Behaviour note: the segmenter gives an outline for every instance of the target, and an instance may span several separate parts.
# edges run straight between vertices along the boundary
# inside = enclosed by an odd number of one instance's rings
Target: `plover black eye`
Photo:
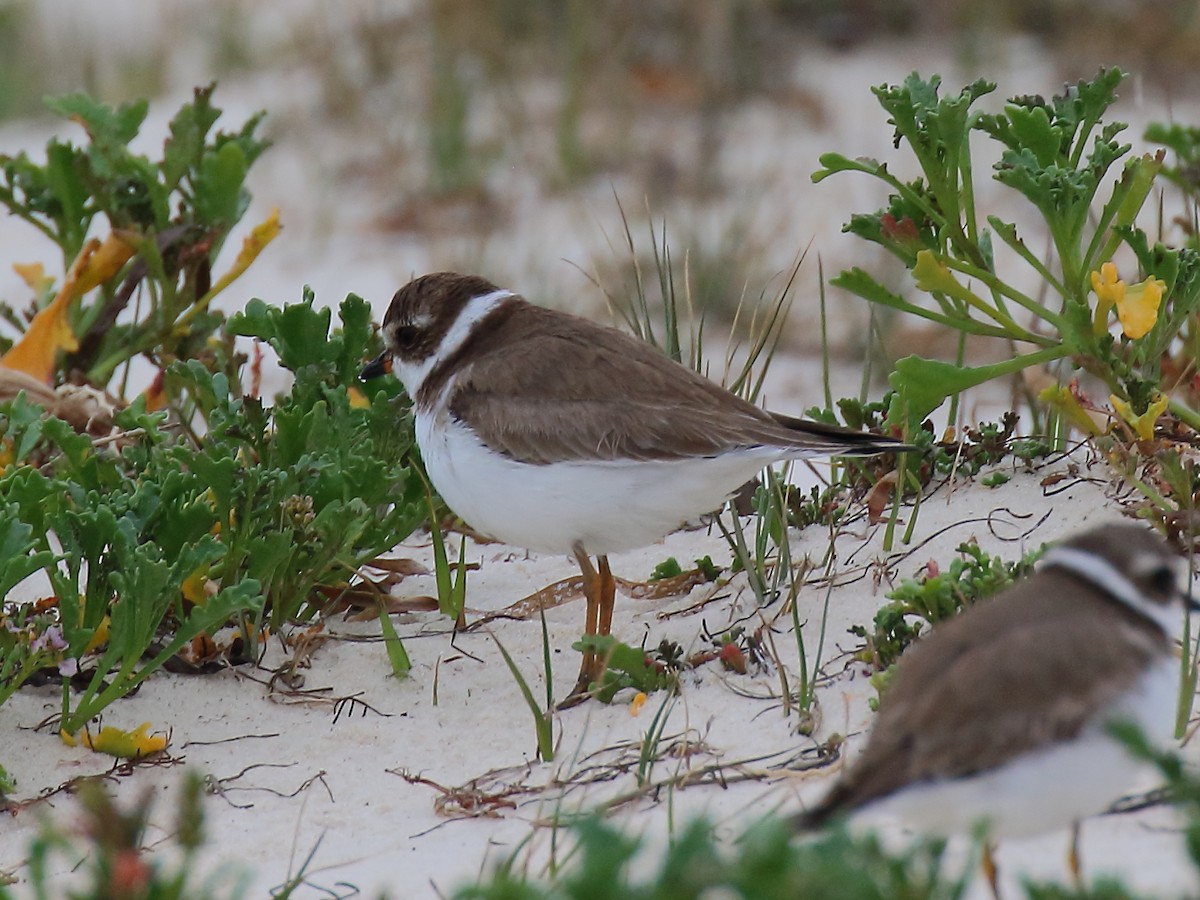
[[[1176,591],[1176,573],[1170,565],[1161,565],[1148,572],[1147,581],[1151,589],[1156,593],[1163,595],[1173,595]]]
[[[1134,567],[1134,576],[1136,583],[1148,600],[1161,605],[1171,605],[1179,601],[1182,593],[1190,578],[1186,561],[1179,558],[1168,558],[1160,557],[1156,559],[1143,559],[1142,565]]]
[[[413,325],[396,325],[392,331],[392,340],[393,348],[399,350],[410,350],[417,344],[421,334],[420,329]]]
[[[1150,582],[1152,587],[1162,593],[1168,594],[1175,590],[1175,570],[1168,565],[1161,565],[1150,574]]]

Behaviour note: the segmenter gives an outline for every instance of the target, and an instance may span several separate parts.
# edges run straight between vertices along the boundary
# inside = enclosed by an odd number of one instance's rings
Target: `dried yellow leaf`
[[[16,273],[36,295],[40,297],[48,290],[54,279],[45,274],[44,267],[41,263],[32,263],[26,264],[14,263],[12,267]]]
[[[248,268],[267,245],[278,236],[282,228],[279,216],[279,208],[274,207],[267,219],[253,228],[250,235],[244,239],[242,247],[231,269],[215,283],[205,295],[180,317],[178,325],[184,325],[200,312],[207,308],[211,300],[238,278]]]
[[[126,759],[138,759],[165,750],[169,739],[163,734],[149,734],[151,723],[145,722],[130,732],[111,726],[102,727],[94,736],[87,727],[74,736],[60,730],[60,738],[70,747],[82,746],[94,751]]]
[[[89,640],[85,648],[85,654],[89,654],[97,650],[108,642],[111,624],[111,620],[109,616],[105,615]]]
[[[185,599],[196,605],[202,605],[208,600],[208,593],[206,587],[208,580],[208,565],[197,567],[183,582],[181,586],[181,592]]]
[[[134,249],[114,233],[102,243],[96,239],[89,240],[81,250],[57,296],[35,316],[24,336],[0,360],[0,364],[26,373],[46,384],[52,383],[57,352],[61,350],[75,351],[79,344],[69,322],[70,306],[77,297],[114,276],[133,254]]]
[[[75,277],[75,296],[81,296],[96,287],[107,282],[117,275],[125,264],[135,254],[135,248],[117,233],[113,231],[94,253],[87,258],[84,265]],[[73,272],[77,266],[72,266]]]

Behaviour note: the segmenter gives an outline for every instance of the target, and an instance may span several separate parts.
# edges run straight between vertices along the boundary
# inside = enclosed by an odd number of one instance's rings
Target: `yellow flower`
[[[1140,415],[1135,414],[1129,404],[1115,395],[1111,395],[1109,399],[1113,408],[1123,421],[1127,423],[1140,440],[1151,440],[1154,435],[1154,427],[1159,417],[1167,408],[1170,399],[1164,394],[1158,393],[1148,405],[1146,411]]]
[[[631,716],[638,716],[641,710],[647,701],[647,695],[643,692],[638,692],[631,701],[630,706],[630,712]]]
[[[1107,262],[1102,265],[1100,270],[1091,272],[1091,282],[1097,298],[1097,304],[1093,319],[1095,334],[1102,335],[1107,329],[1108,314],[1115,305],[1124,300],[1125,283],[1118,279],[1118,268],[1111,262]]]
[[[1106,261],[1099,270],[1091,272],[1091,281],[1097,300],[1093,321],[1095,333],[1100,336],[1107,330],[1109,313],[1115,306],[1125,336],[1136,341],[1149,332],[1155,324],[1166,285],[1161,279],[1151,277],[1139,284],[1128,286],[1118,278],[1118,271],[1115,264]]]
[[[1118,314],[1124,334],[1134,340],[1141,338],[1152,329],[1156,321],[1166,285],[1161,279],[1151,277],[1146,279],[1143,283],[1129,287],[1125,292],[1124,302],[1118,302],[1117,306]]]
[[[1077,384],[1073,381],[1070,386],[1054,385],[1046,388],[1038,394],[1039,400],[1055,409],[1073,425],[1085,434],[1092,436],[1099,435],[1102,430],[1092,418],[1080,401]]]

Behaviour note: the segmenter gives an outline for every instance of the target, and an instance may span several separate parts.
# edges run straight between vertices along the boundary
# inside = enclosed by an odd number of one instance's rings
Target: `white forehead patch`
[[[1169,636],[1173,636],[1181,623],[1181,603],[1168,608],[1147,600],[1129,579],[1107,560],[1093,552],[1071,547],[1058,546],[1047,552],[1043,558],[1039,568],[1059,567],[1071,572],[1139,614],[1153,621]]]
[[[393,359],[393,371],[405,386],[410,397],[415,397],[429,374],[440,362],[453,354],[469,336],[476,325],[497,307],[505,299],[514,295],[510,290],[497,290],[471,299],[464,305],[434,352],[418,362],[408,362],[398,359]],[[418,324],[419,318],[412,323],[417,327],[427,327]],[[432,314],[424,313],[429,319],[432,325]]]

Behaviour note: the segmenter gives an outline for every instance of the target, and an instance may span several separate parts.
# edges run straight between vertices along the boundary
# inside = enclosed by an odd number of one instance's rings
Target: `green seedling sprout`
[[[377,598],[382,635],[393,676],[397,678],[402,678],[408,675],[412,667],[410,658],[396,630],[382,597]]]
[[[543,619],[543,636],[544,658],[547,664],[546,674],[547,686],[547,704],[544,709],[538,705],[528,682],[499,638],[488,628],[488,632],[494,641],[515,681],[534,719],[537,757],[546,762],[553,761],[555,753],[553,730],[552,688],[549,683],[551,676],[548,664],[549,658],[548,650],[549,642]]]

